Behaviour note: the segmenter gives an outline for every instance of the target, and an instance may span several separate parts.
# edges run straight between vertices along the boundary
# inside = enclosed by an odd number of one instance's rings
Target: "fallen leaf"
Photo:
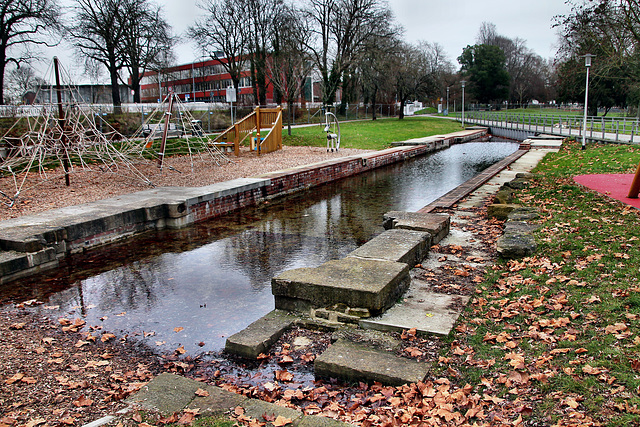
[[[182,327],[175,327],[174,330],[175,333],[178,333],[182,331],[183,330],[185,329]]]
[[[282,427],[284,426],[292,423],[292,419],[286,418],[285,417],[280,415],[280,416],[277,417],[272,423],[274,427]]]
[[[206,397],[210,395],[208,391],[204,390],[205,389],[198,388],[195,393],[198,396],[202,397]]]
[[[83,396],[82,394],[77,400],[72,403],[77,407],[83,407],[90,406],[93,404],[93,400],[85,398],[84,394]]]
[[[276,370],[275,372],[275,376],[278,381],[289,382],[293,380],[294,376],[293,374],[285,370]]]
[[[16,373],[10,378],[6,380],[5,379],[5,383],[9,385],[21,380],[24,376],[24,374],[20,373]]]
[[[106,342],[112,339],[116,338],[117,337],[113,334],[109,333],[104,333],[101,337],[101,341],[104,342]]]

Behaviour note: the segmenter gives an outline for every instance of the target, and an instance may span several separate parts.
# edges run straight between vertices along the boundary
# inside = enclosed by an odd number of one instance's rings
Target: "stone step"
[[[431,243],[431,233],[404,229],[392,229],[384,232],[366,243],[348,255],[350,257],[373,259],[381,259],[409,264],[411,266],[418,264],[427,256]]]
[[[391,306],[405,291],[410,283],[409,265],[392,261],[365,259],[349,257],[343,259],[330,261],[314,268],[301,268],[286,271],[272,279],[272,292],[275,298],[276,309],[308,313],[312,308],[322,308],[341,303],[349,307],[368,309],[372,315],[378,314]]]
[[[445,336],[449,334],[461,312],[468,302],[469,297],[465,296],[441,294],[428,291],[425,286],[411,284],[409,291],[404,295],[403,300],[377,318],[364,319],[359,322],[360,327],[384,331],[394,331],[399,332],[413,328],[419,333]]]
[[[315,376],[337,378],[348,381],[356,382],[360,381],[370,383],[375,382],[395,386],[421,381],[425,378],[430,368],[430,364],[400,357],[388,352],[345,340],[338,340],[319,356],[314,361]]]
[[[450,219],[448,215],[442,214],[438,214],[398,211],[390,211],[383,215],[383,226],[387,229],[406,229],[431,233],[431,245],[435,245],[448,235],[450,227]]]
[[[280,310],[274,310],[257,320],[241,331],[227,338],[225,346],[225,352],[249,359],[256,359],[260,353],[268,353],[269,349],[280,337],[284,332],[292,326],[298,318]]]
[[[272,421],[280,416],[291,421],[288,425],[300,427],[345,427],[351,425],[333,419],[320,416],[308,416],[297,410],[250,398],[224,390],[219,387],[200,382],[173,374],[163,373],[153,379],[139,391],[128,398],[125,402],[133,408],[153,411],[165,415],[178,413],[184,409],[198,410],[198,414],[202,416],[225,414],[239,406],[244,409],[244,415],[256,419],[261,425],[273,426]],[[198,389],[206,391],[209,396],[199,396],[195,394]]]

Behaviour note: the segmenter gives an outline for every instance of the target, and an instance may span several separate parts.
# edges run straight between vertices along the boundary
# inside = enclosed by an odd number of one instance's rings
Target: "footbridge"
[[[573,136],[579,140],[583,138],[584,117],[558,114],[529,114],[502,112],[480,111],[465,112],[464,123],[488,127],[492,135],[514,139],[523,140],[532,135],[542,134],[566,137]],[[609,143],[640,144],[640,123],[637,117],[587,117],[586,136],[587,141]],[[461,113],[457,113],[457,120],[462,121]]]

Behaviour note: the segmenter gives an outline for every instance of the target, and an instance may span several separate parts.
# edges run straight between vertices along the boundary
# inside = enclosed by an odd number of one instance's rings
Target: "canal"
[[[44,303],[37,308],[51,317],[84,318],[87,324],[143,343],[159,353],[170,352],[182,347],[190,355],[223,349],[226,338],[273,309],[274,303],[270,285],[271,278],[288,269],[318,265],[328,260],[341,258],[383,231],[381,215],[390,210],[415,211],[430,203],[491,165],[517,150],[518,143],[502,141],[463,143],[442,151],[305,191],[180,230],[157,231],[69,258],[64,266],[50,273],[11,283],[0,288],[0,302],[36,299]]]

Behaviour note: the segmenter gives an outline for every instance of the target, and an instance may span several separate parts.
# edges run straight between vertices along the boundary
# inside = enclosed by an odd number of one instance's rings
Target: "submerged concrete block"
[[[390,307],[407,289],[410,281],[409,272],[410,268],[408,264],[389,261],[348,257],[343,259],[330,261],[315,268],[302,268],[286,271],[272,279],[272,292],[275,297],[276,308],[285,310],[306,312],[312,308],[320,308],[342,303],[350,307],[366,308],[373,314],[379,313]]]
[[[450,227],[450,219],[449,215],[443,214],[437,214],[399,211],[391,211],[383,215],[383,226],[387,229],[404,229],[427,232],[432,235],[431,244],[434,245],[448,235]]]
[[[267,353],[269,349],[279,338],[286,330],[290,328],[297,318],[278,310],[274,310],[251,324],[243,330],[231,336],[226,340],[225,347],[226,352],[250,359],[256,359],[260,353]]]
[[[377,382],[388,385],[396,386],[423,381],[430,368],[430,364],[396,356],[396,354],[371,348],[364,345],[343,340],[339,340],[327,348],[327,350],[315,359],[314,364],[315,375],[321,377],[331,377],[356,382],[362,381],[370,383]]]
[[[419,263],[427,256],[431,243],[431,233],[404,229],[392,229],[384,232],[371,240],[348,255],[350,257],[377,259],[406,263],[412,266]]]

